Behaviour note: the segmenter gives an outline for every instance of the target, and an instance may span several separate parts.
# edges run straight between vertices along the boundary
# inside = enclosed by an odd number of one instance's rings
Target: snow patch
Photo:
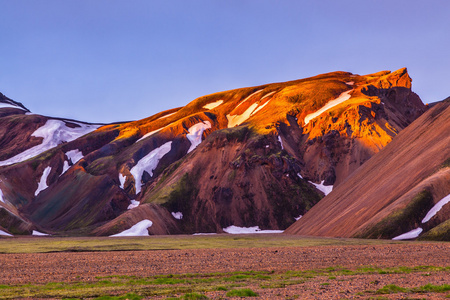
[[[352,81],[348,82],[345,83],[348,85],[354,85],[354,82]]]
[[[2,230],[0,230],[0,235],[7,236],[14,236]]]
[[[260,90],[259,90],[253,93],[247,97],[236,106],[237,109],[241,104],[242,104],[249,100],[250,98],[259,93],[263,91],[263,89],[262,89]]]
[[[141,182],[142,176],[144,171],[148,172],[153,177],[153,171],[157,166],[161,158],[169,152],[171,148],[172,141],[170,141],[155,149],[149,153],[140,160],[137,163],[130,171],[133,176],[135,180],[136,194],[138,194],[141,190],[142,183]]]
[[[1,189],[0,190],[0,202],[2,202],[6,204],[5,200],[3,198],[3,193]]]
[[[324,180],[321,180],[323,181],[319,184],[313,183],[315,182],[307,181],[310,183],[314,185],[318,190],[322,191],[325,195],[325,196],[329,194],[332,191],[333,187],[332,185],[328,186],[324,185]]]
[[[169,117],[175,114],[176,113],[178,112],[174,112],[169,114],[168,114],[158,118],[157,120]]]
[[[204,130],[211,128],[211,123],[208,121],[205,121],[198,123],[190,127],[188,131],[190,133],[186,134],[186,138],[191,142],[191,145],[187,153],[189,153],[197,147],[202,141],[202,137]]]
[[[126,176],[122,175],[124,174],[119,173],[119,177],[120,187],[122,189],[124,189],[124,185],[126,181]]]
[[[218,233],[194,233],[193,235],[195,236],[204,235],[215,235]]]
[[[81,127],[72,128],[68,127],[64,121],[48,119],[46,123],[31,134],[31,136],[44,138],[41,144],[28,149],[23,152],[18,154],[15,156],[0,162],[0,166],[14,164],[36,156],[50,149],[55,147],[64,142],[69,142],[74,140],[97,129],[100,125],[91,125],[75,123]]]
[[[274,92],[270,92],[263,96],[260,100],[262,100],[275,93],[277,91],[272,91]]]
[[[282,140],[280,136],[278,136],[278,140],[281,145],[281,148],[284,149],[284,146]]]
[[[223,100],[218,100],[218,101],[207,104],[202,107],[209,110],[210,110],[215,108],[222,104],[223,102]]]
[[[36,230],[33,230],[32,233],[33,236],[49,236],[49,234],[43,233]]]
[[[261,105],[252,112],[250,116],[254,115],[255,114],[266,106],[270,101],[270,100],[268,101],[262,105]]]
[[[13,108],[17,109],[24,110],[23,108],[13,104],[7,103],[2,103],[4,102],[0,103],[0,108]]]
[[[67,162],[69,161],[64,161],[62,173],[61,172],[60,176],[64,174],[70,167],[69,163]]]
[[[297,216],[299,217],[295,217],[293,218],[297,221],[302,218],[302,215]]]
[[[426,215],[422,221],[422,223],[425,223],[429,221],[432,217],[436,215],[438,211],[440,211],[443,206],[450,202],[450,194],[449,194],[434,205]]]
[[[231,116],[232,115],[228,114],[226,116],[228,120],[228,128],[231,128],[239,125],[246,121],[251,115],[258,105],[259,104],[255,103],[251,105],[250,106],[243,114],[239,115],[235,115]]]
[[[232,225],[226,228],[223,228],[223,231],[230,234],[244,234],[263,233],[281,233],[284,231],[282,230],[262,230],[258,227],[260,226],[248,227],[240,227]]]
[[[140,205],[140,201],[133,200],[129,201],[132,203],[127,207],[128,210],[138,207]]]
[[[297,176],[302,179],[303,179],[303,178],[300,173],[297,173]]]
[[[51,167],[49,166],[45,168],[41,177],[37,190],[36,190],[34,195],[37,196],[39,193],[47,188],[48,188],[47,181],[47,179],[51,171]]]
[[[174,218],[180,220],[183,218],[183,213],[181,212],[173,212],[171,213]]]
[[[328,102],[327,104],[315,112],[307,115],[304,120],[305,124],[305,125],[309,123],[309,121],[315,118],[324,112],[339,104],[340,104],[349,99],[350,99],[352,90],[351,90],[344,92],[337,98]]]
[[[133,226],[131,228],[117,234],[111,235],[110,237],[132,236],[149,236],[148,229],[148,228],[152,226],[152,221],[146,219],[139,222]]]
[[[392,240],[404,240],[417,238],[423,230],[421,227],[419,227],[417,228],[412,230],[406,233],[405,233],[393,238]]]
[[[71,160],[72,164],[74,164],[76,163],[84,157],[81,151],[77,149],[73,150],[71,150],[65,153],[66,156]]]

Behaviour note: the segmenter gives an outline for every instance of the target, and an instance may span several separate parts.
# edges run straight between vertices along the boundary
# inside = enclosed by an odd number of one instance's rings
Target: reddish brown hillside
[[[418,228],[424,229],[422,236],[437,239],[449,239],[450,204],[445,205],[428,221],[423,222],[425,217],[435,204],[450,194],[450,101],[446,100],[436,105],[404,130],[388,145],[360,168],[330,194],[309,211],[303,218],[288,228],[286,232],[291,234],[348,237],[391,238]]]
[[[285,229],[319,201],[325,191],[338,186],[357,168],[391,141],[394,136],[425,111],[425,106],[411,90],[411,80],[405,68],[394,72],[385,71],[362,76],[344,72],[335,72],[299,80],[231,90],[200,97],[184,107],[172,109],[141,120],[102,126],[29,114],[25,108],[5,97],[0,112],[0,189],[2,193],[1,207],[12,216],[0,224],[6,231],[28,232],[35,228],[49,233],[80,234],[112,234],[124,230],[145,219],[151,220],[153,225],[148,231],[154,234],[206,231],[220,232],[227,226],[258,226],[265,229]]]

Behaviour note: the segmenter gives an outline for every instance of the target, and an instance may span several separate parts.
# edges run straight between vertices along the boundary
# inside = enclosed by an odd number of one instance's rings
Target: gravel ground
[[[150,276],[164,274],[203,273],[243,271],[263,271],[311,270],[339,266],[351,269],[361,266],[392,267],[403,266],[422,266],[426,265],[445,267],[450,266],[450,244],[444,243],[406,244],[347,246],[296,247],[286,247],[231,249],[160,250],[154,251],[86,252],[66,253],[0,254],[0,284],[44,283],[49,282],[92,281],[97,276],[120,275]],[[318,277],[304,283],[283,288],[262,289],[258,286],[250,287],[260,295],[259,299],[368,299],[370,295],[357,294],[369,290],[376,290],[388,284],[394,284],[404,287],[416,287],[430,283],[435,285],[450,284],[449,272],[438,272],[429,274],[418,273],[404,274],[381,274],[338,276],[334,280]],[[436,299],[445,298],[449,293],[421,294],[411,299]],[[204,294],[213,299],[225,298],[226,292],[212,292]],[[396,294],[382,295],[389,299],[404,299],[412,295]]]

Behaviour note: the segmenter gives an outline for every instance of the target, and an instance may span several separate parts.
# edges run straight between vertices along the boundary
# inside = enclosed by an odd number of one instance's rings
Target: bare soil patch
[[[450,245],[446,243],[403,243],[396,244],[304,247],[278,247],[256,248],[164,250],[142,251],[35,253],[31,254],[0,254],[0,285],[37,284],[45,284],[51,282],[96,282],[99,277],[123,275],[141,277],[160,275],[194,273],[205,274],[219,272],[223,273],[241,271],[272,271],[276,274],[288,271],[316,270],[334,267],[353,269],[366,266],[374,266],[381,268],[428,266],[450,267]],[[428,272],[414,272],[407,274],[366,274],[327,276],[322,274],[294,285],[266,287],[251,282],[246,286],[258,293],[260,299],[365,299],[383,297],[389,299],[414,298],[439,299],[447,297],[450,293],[396,293],[384,295],[371,294],[370,291],[375,291],[386,285],[394,284],[406,288],[411,288],[430,284],[437,285],[450,284],[450,273],[447,267],[447,271]],[[205,291],[203,294],[213,299],[226,298],[226,291]]]

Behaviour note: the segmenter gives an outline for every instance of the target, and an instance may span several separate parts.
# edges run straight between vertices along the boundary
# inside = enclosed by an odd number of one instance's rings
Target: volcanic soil
[[[450,267],[450,243],[423,243],[407,242],[395,244],[353,245],[337,246],[245,248],[132,251],[96,252],[68,252],[21,254],[0,254],[0,285],[35,284],[44,284],[50,282],[85,282],[96,281],[96,278],[112,275],[131,275],[139,277],[146,277],[165,274],[207,273],[245,271],[272,271],[276,274],[291,271],[316,270],[335,267],[353,270],[365,266],[374,266],[378,268],[412,267],[421,266]],[[246,286],[259,294],[255,299],[371,299],[418,299],[443,299],[449,296],[449,292],[441,293],[394,293],[380,296],[369,292],[393,284],[406,288],[412,288],[430,284],[437,285],[450,284],[450,274],[448,268],[444,271],[434,272],[420,272],[403,273],[339,275],[332,277],[320,275],[300,283],[283,287],[261,288],[259,284],[250,283]],[[232,299],[226,296],[226,291],[209,291],[202,293],[211,299]]]

